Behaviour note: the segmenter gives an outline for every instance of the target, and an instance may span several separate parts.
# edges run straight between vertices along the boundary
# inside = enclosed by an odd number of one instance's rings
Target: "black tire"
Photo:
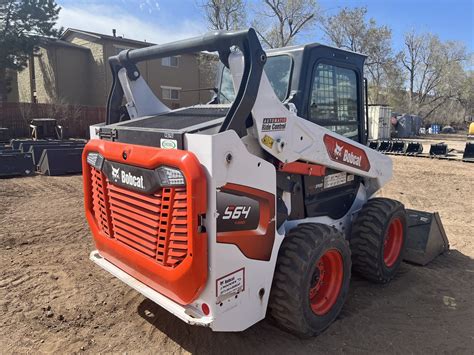
[[[394,277],[402,261],[406,242],[407,229],[406,214],[405,209],[403,204],[397,201],[385,198],[375,198],[369,200],[362,208],[353,224],[350,241],[352,257],[353,271],[372,282],[379,283],[387,283]],[[383,245],[387,238],[390,226],[394,224],[396,219],[400,220],[401,226],[402,237],[399,253],[393,256],[389,263],[387,263],[384,253],[387,247]]]
[[[288,233],[283,241],[279,251],[269,303],[270,314],[279,326],[292,333],[302,337],[314,336],[325,330],[338,316],[343,306],[348,292],[351,274],[351,261],[349,244],[341,233],[334,228],[322,224],[306,223],[297,226]],[[339,276],[336,286],[337,290],[332,292],[332,300],[325,305],[330,308],[323,314],[318,315],[313,310],[314,306],[310,300],[310,290],[313,289],[313,300],[316,296],[316,282],[319,286],[319,265],[324,255],[331,255],[336,256]],[[324,277],[324,271],[322,271],[321,281]]]

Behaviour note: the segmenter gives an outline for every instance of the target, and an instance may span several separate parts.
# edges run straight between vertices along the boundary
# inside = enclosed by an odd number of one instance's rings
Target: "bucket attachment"
[[[58,125],[56,119],[50,118],[36,118],[31,121],[30,127],[31,129],[31,137],[34,139],[52,139],[62,139],[63,135],[63,131],[62,126]]]
[[[463,155],[463,161],[470,162],[474,162],[474,142],[466,142],[466,144]]]
[[[423,145],[419,142],[409,142],[407,145],[405,152],[405,154],[410,155],[414,155],[421,154],[423,151]]]
[[[53,176],[81,173],[82,171],[82,159],[81,159],[83,148],[62,148],[58,149],[49,147],[44,150],[39,160],[38,167],[39,171],[43,174]]]
[[[369,144],[369,148],[376,150],[377,150],[379,142],[378,144],[378,141],[370,141]]]
[[[392,143],[392,142],[387,140],[383,140],[382,142],[381,140],[378,146],[378,151],[383,152],[385,152],[390,151]]]
[[[408,232],[404,260],[416,264],[424,266],[441,254],[449,249],[449,243],[438,212],[431,213],[422,211],[407,209]]]
[[[405,149],[405,142],[401,141],[393,141],[391,147],[390,152],[397,153],[404,153]]]
[[[46,144],[35,144],[30,146],[29,151],[32,155],[33,161],[35,165],[38,165],[41,157],[44,150],[49,149],[55,149],[55,150],[71,148],[83,148],[85,144],[81,142],[76,142],[72,143],[67,141],[65,141],[60,144],[56,143]]]
[[[447,144],[443,143],[440,143],[436,144],[431,144],[429,154],[431,156],[446,156],[447,154]]]
[[[30,139],[12,139],[10,140],[10,144],[13,150],[14,149],[19,149],[21,143],[26,142],[31,142],[34,140]]]
[[[0,177],[24,176],[34,174],[35,170],[31,155],[30,153],[6,152],[0,154]]]
[[[30,151],[30,147],[35,146],[44,145],[42,146],[48,147],[58,145],[65,145],[72,144],[67,142],[69,141],[49,141],[45,140],[43,141],[32,141],[22,142],[20,143],[18,148],[15,148],[21,150],[24,152],[28,152]]]
[[[0,149],[0,154],[4,154],[19,153],[23,153],[19,150],[9,149]]]

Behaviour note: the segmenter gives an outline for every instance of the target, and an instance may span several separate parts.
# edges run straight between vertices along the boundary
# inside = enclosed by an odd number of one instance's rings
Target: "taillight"
[[[184,186],[185,184],[185,179],[182,172],[180,170],[173,168],[165,166],[162,166],[156,169],[160,179],[161,186],[166,187],[173,187]]]

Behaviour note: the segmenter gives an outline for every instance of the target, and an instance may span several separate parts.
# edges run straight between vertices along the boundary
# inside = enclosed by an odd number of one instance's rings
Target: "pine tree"
[[[56,21],[60,10],[61,9],[54,0],[0,0],[0,102],[5,102],[7,98],[7,94],[9,90],[9,79],[7,75],[8,70],[19,71],[26,68],[29,56],[38,50],[37,46],[39,43],[41,36],[52,37],[58,37],[62,30],[55,28]]]

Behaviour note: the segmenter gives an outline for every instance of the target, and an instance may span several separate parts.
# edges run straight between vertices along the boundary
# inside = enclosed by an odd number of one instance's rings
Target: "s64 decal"
[[[218,231],[252,230],[257,228],[259,219],[259,206],[258,201],[247,196],[241,196],[219,190],[217,193],[217,208],[219,215],[217,222]]]
[[[216,194],[217,201],[216,236],[217,243],[232,244],[236,246],[243,254],[247,258],[266,261],[270,260],[275,237],[276,226],[275,219],[275,196],[271,193],[248,186],[241,185],[230,183],[229,183],[217,189]]]
[[[222,219],[227,220],[239,220],[242,216],[242,218],[247,219],[251,210],[252,206],[227,206],[224,212]]]

